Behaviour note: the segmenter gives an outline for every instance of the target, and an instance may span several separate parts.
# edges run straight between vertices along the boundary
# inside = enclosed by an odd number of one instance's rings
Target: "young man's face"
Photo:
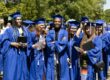
[[[17,17],[15,20],[17,26],[21,26],[22,22],[22,21],[21,17]]]
[[[62,20],[59,18],[55,18],[54,21],[55,28],[59,28],[61,26]]]

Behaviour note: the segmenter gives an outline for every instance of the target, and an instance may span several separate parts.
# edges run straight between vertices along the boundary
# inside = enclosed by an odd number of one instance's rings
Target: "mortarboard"
[[[39,18],[41,19],[37,19],[35,22],[35,24],[45,24],[45,22],[46,22],[44,18]]]
[[[78,28],[78,26],[76,24],[72,23],[69,24],[70,28]]]
[[[85,16],[81,18],[81,22],[89,22],[89,18]]]
[[[68,24],[70,28],[78,28],[77,24],[75,24],[75,21],[69,21]]]
[[[27,25],[28,25],[28,27],[34,24],[34,22],[30,20],[24,20],[23,23]]]
[[[28,24],[34,24],[34,22],[30,20],[24,20],[23,23]]]
[[[69,21],[68,23],[70,26],[73,25],[77,27],[78,29],[79,25],[79,22],[77,21]]]
[[[10,15],[13,19],[16,19],[17,17],[21,17],[21,16],[20,12],[16,12]]]
[[[98,26],[104,26],[102,25],[106,22],[105,21],[100,19],[95,21],[97,27]]]
[[[56,18],[63,19],[63,17],[59,14],[55,15],[53,15],[52,18],[55,19]]]

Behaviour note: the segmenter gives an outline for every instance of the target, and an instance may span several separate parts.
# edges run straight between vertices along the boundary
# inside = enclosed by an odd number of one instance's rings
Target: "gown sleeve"
[[[99,38],[97,37],[93,40],[94,48],[88,51],[87,50],[87,55],[89,59],[92,63],[92,64],[96,64],[99,60],[99,59],[102,54],[102,40]]]

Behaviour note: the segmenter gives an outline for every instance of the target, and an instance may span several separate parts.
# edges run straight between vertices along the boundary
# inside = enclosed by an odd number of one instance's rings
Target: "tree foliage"
[[[16,11],[20,11],[22,14],[24,19],[30,19],[34,20],[38,18],[43,17],[47,19],[51,19],[50,16],[55,14],[59,14],[63,15],[66,19],[73,18],[77,19],[78,21],[81,17],[82,16],[87,16],[91,18],[93,20],[97,18],[103,18],[104,15],[103,6],[105,2],[105,0],[44,0],[46,1],[42,0],[19,0],[22,2],[18,3],[19,2],[15,3],[9,2],[6,4],[2,1],[0,1],[0,16],[6,16]]]
[[[106,21],[110,23],[110,9],[106,9],[108,10],[105,10],[105,16],[104,17]]]

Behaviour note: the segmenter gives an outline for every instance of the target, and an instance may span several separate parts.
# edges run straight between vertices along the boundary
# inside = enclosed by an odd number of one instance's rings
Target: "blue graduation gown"
[[[104,76],[107,77],[107,76],[109,65],[110,59],[109,61],[110,57],[110,47],[109,49],[110,43],[110,33],[108,32],[106,32],[100,36],[102,40],[103,46],[103,59],[105,64],[104,71]]]
[[[46,51],[47,49],[46,53],[47,51],[46,55],[48,55],[47,64],[46,76],[46,80],[54,80],[54,65],[55,67],[54,62],[54,57],[55,51],[56,49],[56,53],[59,55],[60,67],[60,80],[69,80],[69,72],[67,60],[67,48],[68,38],[68,34],[66,30],[64,29],[60,29],[59,33],[58,34],[58,38],[57,39],[59,40],[55,41],[55,32],[54,30],[50,30],[47,35],[46,40],[47,46]],[[54,41],[56,42],[54,44],[50,42]]]
[[[17,40],[18,35],[19,37],[19,32],[17,28],[9,27],[11,28],[8,28],[5,32],[3,36],[3,47],[1,51],[1,52],[3,55],[3,63],[4,61],[3,68],[3,72],[4,72],[3,76],[3,80],[27,80],[29,79],[27,65],[27,48],[20,48],[18,49],[10,45],[11,42],[16,42]],[[27,42],[29,38],[28,37],[28,33],[25,27],[23,27],[24,35],[27,39]]]
[[[80,76],[80,63],[79,63],[79,55],[81,55],[79,54],[80,53],[75,50],[74,46],[78,46],[79,47],[80,46],[80,42],[81,42],[82,38],[84,36],[80,35],[79,39],[76,35],[73,38],[70,39],[70,41],[68,42],[68,52],[69,52],[69,57],[71,57],[71,60],[72,60],[72,70],[71,70],[71,74],[70,75],[72,75],[70,76],[71,77],[71,80],[81,80],[81,76]],[[81,33],[82,34],[82,33]]]
[[[88,69],[87,80],[96,80],[96,73],[93,65],[99,62],[100,61],[102,61],[102,41],[100,37],[98,36],[96,36],[92,41],[95,47],[87,52],[88,59],[87,68]],[[103,73],[103,71],[100,71],[98,74],[98,78],[101,80],[105,80]]]
[[[0,36],[0,72],[3,71],[3,57],[1,52],[2,46],[2,39],[3,35],[1,33]]]
[[[43,79],[44,65],[44,52],[41,50],[33,49],[31,44],[31,51],[30,55],[31,59],[30,74],[30,80],[42,80]],[[34,32],[31,34],[31,39],[32,37],[31,41],[33,45],[34,44],[38,42],[38,36],[37,38]]]

